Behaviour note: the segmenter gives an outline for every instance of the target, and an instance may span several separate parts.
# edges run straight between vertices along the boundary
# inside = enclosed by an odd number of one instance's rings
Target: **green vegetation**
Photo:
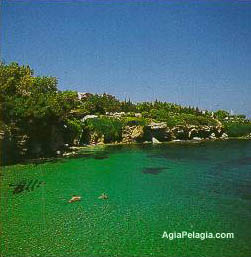
[[[225,123],[224,125],[226,133],[231,137],[242,137],[247,135],[251,133],[251,124],[250,122],[242,123],[236,122],[233,122],[229,123]]]
[[[66,126],[64,127],[68,128],[66,134],[67,132],[67,136],[65,142],[69,144],[71,144],[75,141],[73,140],[76,139],[80,140],[80,139],[82,135],[83,128],[82,123],[81,121],[75,118],[70,118],[72,119],[66,119]]]
[[[66,142],[76,134],[76,126],[72,126],[76,119],[71,115],[71,110],[77,107],[79,103],[76,92],[70,91],[59,92],[57,88],[57,80],[53,77],[35,77],[33,72],[29,66],[21,66],[16,63],[12,63],[8,65],[0,63],[0,100],[1,122],[3,129],[1,131],[2,135],[1,146],[5,151],[1,151],[1,158],[4,162],[6,158],[4,155],[6,149],[14,149],[8,157],[11,159],[18,155],[15,151],[19,152],[21,147],[27,150],[22,154],[39,155],[49,155],[56,151],[54,148],[60,146],[60,133],[64,133],[65,138],[69,135]],[[5,138],[8,134],[8,139]],[[8,144],[12,144],[10,147]]]
[[[110,118],[103,117],[99,118],[89,119],[86,121],[86,128],[88,132],[96,132],[98,136],[100,136],[104,135],[104,141],[105,143],[109,143],[117,141],[120,141],[122,137],[122,122],[119,120]]]
[[[1,116],[0,123],[2,147],[5,149],[12,149],[13,156],[19,156],[13,152],[23,150],[23,155],[39,156],[50,155],[56,152],[55,149],[63,149],[65,144],[70,145],[77,145],[85,142],[87,144],[92,132],[104,137],[104,142],[108,143],[122,140],[122,131],[125,126],[145,126],[153,122],[166,122],[169,127],[174,127],[178,125],[211,126],[223,125],[226,133],[233,137],[245,136],[251,133],[251,122],[246,119],[244,115],[231,115],[222,109],[214,113],[200,110],[196,107],[184,107],[176,104],[158,101],[152,102],[133,103],[129,100],[120,101],[113,96],[105,93],[101,95],[88,93],[79,99],[78,93],[74,91],[59,91],[57,87],[57,79],[53,77],[35,76],[33,70],[28,66],[21,66],[16,63],[6,64],[0,62],[0,110]],[[99,117],[81,121],[87,115],[96,115]],[[5,151],[1,151],[1,158],[4,159],[3,155]],[[12,144],[11,147],[4,144]]]
[[[246,119],[245,115],[232,115],[229,113],[223,110],[217,110],[219,111],[215,112],[215,117],[222,122],[223,125],[225,129],[225,132],[231,137],[244,137],[250,134],[251,132],[251,123],[250,121]]]
[[[121,110],[120,106],[120,102],[115,97],[104,93],[103,95],[91,95],[89,96],[81,102],[81,106],[80,110],[86,114],[100,114],[98,115],[104,114],[107,112],[114,112],[119,111]]]
[[[138,126],[139,125],[144,126],[149,124],[150,123],[150,119],[145,118],[141,117],[143,118],[131,117],[125,117],[120,120],[123,122],[123,126],[136,126],[134,125]]]

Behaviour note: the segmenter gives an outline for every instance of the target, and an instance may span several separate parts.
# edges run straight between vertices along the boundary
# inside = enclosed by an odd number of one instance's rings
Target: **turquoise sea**
[[[49,162],[6,166],[1,169],[1,241],[0,256],[226,256],[251,256],[251,140],[230,140],[211,142],[150,145],[123,145],[87,148],[74,158],[55,159]],[[191,239],[187,238],[170,240],[162,237],[164,230],[168,233],[187,231],[201,233],[234,233],[234,238],[216,239]],[[74,194],[82,197],[81,202],[67,203]],[[97,198],[104,192],[110,197],[105,201]]]

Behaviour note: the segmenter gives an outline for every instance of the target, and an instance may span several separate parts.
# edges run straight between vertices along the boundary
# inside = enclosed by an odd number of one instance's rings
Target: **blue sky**
[[[130,98],[134,101],[151,101],[157,99],[187,105],[198,106],[202,108],[232,110],[236,113],[244,113],[251,118],[251,1],[187,1],[125,1],[37,1],[11,1],[3,0],[1,10],[1,55],[3,60],[8,63],[14,61],[23,64],[29,64],[35,71],[37,75],[51,75],[57,77],[59,81],[59,89],[64,90],[69,89],[86,92],[101,93],[105,92],[113,94],[121,99]]]

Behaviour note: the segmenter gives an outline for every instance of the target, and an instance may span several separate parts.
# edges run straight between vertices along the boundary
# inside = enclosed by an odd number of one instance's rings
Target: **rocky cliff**
[[[68,146],[80,146],[84,144],[94,145],[99,144],[105,144],[105,134],[84,130],[81,137],[86,139],[82,141],[78,138],[73,138],[70,142],[67,136],[67,132],[53,125],[45,131],[39,131],[29,135],[17,129],[7,130],[9,129],[2,130],[0,134],[1,154],[1,162],[3,163],[16,162],[28,158],[34,158],[59,155],[66,151]],[[110,142],[111,143],[122,143],[127,144],[149,142],[164,142],[178,140],[196,140],[209,139],[213,140],[218,138],[227,139],[228,137],[224,132],[224,128],[220,123],[216,126],[209,126],[203,125],[199,126],[191,125],[180,125],[172,127],[169,127],[167,123],[163,122],[155,123],[157,122],[152,122],[147,125],[127,125],[122,127],[120,141]]]
[[[179,125],[172,127],[173,128],[168,127],[168,124],[164,122],[160,122],[162,123],[152,123],[148,125],[146,130],[147,132],[147,137],[148,141],[150,138],[148,137],[153,137],[163,142],[167,141],[176,140],[181,140],[204,139],[214,139],[224,137],[222,138],[227,138],[227,136],[224,132],[223,126],[220,123],[216,126],[212,126],[202,125],[198,126],[192,125]]]

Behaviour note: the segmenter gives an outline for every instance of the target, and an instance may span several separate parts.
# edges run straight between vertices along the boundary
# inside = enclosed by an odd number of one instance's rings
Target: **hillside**
[[[53,77],[42,77],[34,76],[33,70],[28,66],[21,66],[16,63],[7,64],[1,63],[0,68],[0,104],[1,120],[0,125],[1,155],[2,164],[15,162],[25,159],[61,155],[69,150],[69,147],[93,144],[120,143],[136,143],[151,142],[155,143],[178,140],[213,140],[217,138],[227,139],[229,137],[250,137],[251,129],[251,122],[243,115],[231,115],[223,110],[212,112],[194,107],[181,106],[176,104],[158,101],[152,102],[133,103],[129,100],[120,101],[113,96],[105,93],[101,95],[89,93],[81,93],[74,91],[59,91],[57,87],[57,79]]]

